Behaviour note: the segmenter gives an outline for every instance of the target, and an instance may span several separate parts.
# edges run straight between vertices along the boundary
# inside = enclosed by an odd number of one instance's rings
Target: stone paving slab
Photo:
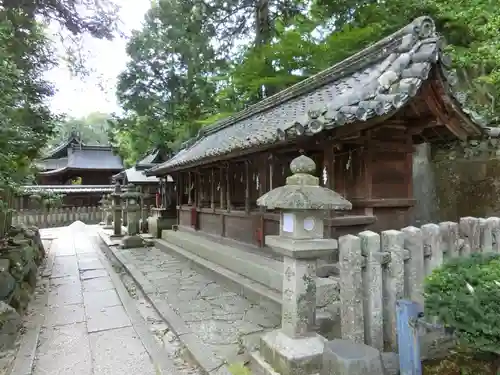
[[[271,314],[259,306],[223,287],[207,277],[191,268],[188,261],[176,258],[155,248],[119,249],[113,245],[110,250],[119,261],[141,287],[152,303],[195,358],[206,371],[213,375],[225,363],[233,363],[242,360],[242,349],[240,342],[247,336],[252,336],[279,327],[280,323],[279,317]]]
[[[135,330],[131,327],[117,329],[99,332],[90,335],[90,344],[94,365],[94,374],[104,375],[117,374],[154,374],[155,370],[151,362],[147,353],[137,335]]]
[[[120,304],[115,306],[103,307],[96,309],[91,308],[86,310],[87,322],[87,327],[89,333],[126,327],[131,326],[130,320],[124,309]]]
[[[66,375],[70,374],[77,375],[92,375],[92,364],[89,340],[85,322],[76,324],[57,327],[46,328],[41,332],[37,357],[34,368],[33,375]]]

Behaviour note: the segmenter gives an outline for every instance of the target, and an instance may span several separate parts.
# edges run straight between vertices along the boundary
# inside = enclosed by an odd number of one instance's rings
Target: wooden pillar
[[[196,207],[201,207],[201,200],[203,196],[203,181],[200,170],[197,170],[196,173],[195,177],[196,185]]]
[[[178,199],[177,204],[178,206],[182,206],[183,202],[183,196],[184,188],[183,179],[183,174],[182,172],[178,172],[178,184],[176,187],[176,188],[178,195]]]
[[[227,167],[226,172],[227,170],[226,183],[226,194],[227,202],[226,207],[228,212],[231,211],[231,182],[233,182],[234,184],[233,177],[235,177],[231,175],[231,171],[230,164],[228,164]]]
[[[219,180],[220,188],[220,208],[221,210],[225,209],[226,197],[226,183],[224,179],[225,173],[224,174],[225,171],[223,167],[221,167],[220,170],[220,176]]]
[[[405,176],[407,187],[407,198],[412,199],[413,199],[413,153],[414,152],[408,152],[406,155],[406,161],[405,159],[406,165],[406,176]],[[413,142],[412,135],[408,133],[406,143],[411,147],[412,151],[413,151]]]
[[[213,168],[211,168],[210,183],[210,191],[211,207],[215,212],[215,169]]]
[[[259,167],[258,171],[259,175],[259,189],[258,193],[260,197],[269,191],[267,185],[268,187],[268,181],[269,173],[268,175],[269,167],[267,155],[267,154],[262,157],[260,164],[259,162]],[[265,207],[259,207],[260,211],[263,212],[265,211]]]
[[[274,183],[273,185],[274,179],[274,171],[275,159],[272,155],[269,159],[268,157],[268,191],[270,191],[275,188]]]
[[[193,201],[192,203],[192,176],[191,172],[188,172],[188,200],[187,204],[190,205],[192,205]]]
[[[363,180],[365,188],[364,193],[364,199],[369,201],[372,197],[372,187],[373,183],[372,179],[373,165],[373,143],[371,135],[371,131],[368,131],[366,135],[366,139],[364,143],[363,168]],[[364,210],[365,215],[373,215],[373,207],[366,207]]]
[[[250,171],[249,160],[245,161],[245,210],[248,215],[250,212],[250,195],[251,181],[252,175],[251,177]]]
[[[335,178],[334,168],[335,162],[334,163],[335,158],[334,151],[334,145],[330,144],[326,144],[324,151],[324,168],[326,169],[327,181],[325,187],[335,191],[335,182],[334,178]],[[321,180],[322,178],[324,176],[321,176]],[[323,171],[320,172],[323,173]]]

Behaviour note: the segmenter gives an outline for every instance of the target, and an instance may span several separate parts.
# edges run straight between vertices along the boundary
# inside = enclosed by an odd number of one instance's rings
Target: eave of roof
[[[160,175],[196,164],[203,164],[204,160],[220,157],[237,150],[247,150],[275,143],[280,137],[282,141],[298,136],[297,129],[301,129],[307,136],[315,133],[311,124],[315,120],[321,121],[321,130],[329,129],[350,123],[367,121],[372,118],[393,115],[415,95],[429,75],[433,67],[439,67],[444,82],[452,99],[460,99],[453,94],[452,80],[445,80],[450,74],[446,62],[442,61],[441,50],[442,38],[436,33],[434,21],[428,17],[420,17],[404,28],[332,67],[250,107],[229,118],[203,129],[191,145],[167,161],[147,171],[147,175]],[[469,130],[476,135],[485,131],[478,120],[471,112],[464,111]],[[457,101],[458,108],[464,104]],[[297,112],[290,116],[287,112]]]

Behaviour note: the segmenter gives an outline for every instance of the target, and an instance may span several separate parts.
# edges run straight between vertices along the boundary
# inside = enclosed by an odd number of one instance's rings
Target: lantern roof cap
[[[310,158],[305,155],[300,155],[291,162],[290,169],[293,174],[286,179],[286,185],[273,189],[256,200],[258,205],[271,209],[298,210],[348,210],[352,209],[352,204],[338,193],[330,189],[320,186],[318,177],[313,176],[316,170],[316,163]]]

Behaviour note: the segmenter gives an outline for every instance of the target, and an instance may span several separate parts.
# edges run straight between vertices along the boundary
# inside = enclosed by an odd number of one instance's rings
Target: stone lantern
[[[150,198],[151,198],[151,196],[148,192],[141,191],[140,210],[141,210],[140,219],[140,230],[143,234],[148,232],[148,217],[149,211],[145,201]]]
[[[260,353],[265,361],[275,369],[278,373],[296,375],[314,374],[320,371],[325,339],[314,332],[316,308],[316,264],[318,259],[329,255],[339,247],[336,239],[324,239],[324,219],[326,210],[352,210],[351,203],[332,190],[319,186],[319,179],[311,174],[317,170],[314,161],[303,154],[291,161],[290,170],[294,174],[286,179],[286,185],[272,190],[259,198],[257,204],[266,208],[281,210],[280,219],[280,233],[276,236],[266,236],[265,243],[275,251],[282,255],[284,264],[282,296],[282,325],[280,330],[270,332],[262,337]]]
[[[116,182],[115,186],[114,191],[111,195],[112,199],[113,223],[113,228],[114,232],[111,237],[123,237],[122,228],[122,196],[121,198],[122,193],[120,183]]]
[[[127,227],[128,225],[126,206],[127,203],[126,198],[123,197],[123,193],[125,193],[127,192],[128,184],[127,186],[123,186],[122,192],[123,190],[122,197],[122,226]]]
[[[127,235],[123,238],[121,246],[124,248],[128,248],[141,247],[143,244],[143,239],[139,235],[139,231],[140,209],[139,201],[141,197],[141,193],[135,187],[132,183],[127,186],[127,191],[120,196],[126,200],[126,204],[125,211],[127,215],[128,220],[127,227]]]
[[[99,224],[103,226],[105,225],[106,217],[106,196],[103,194],[101,198],[98,203],[99,203],[101,210],[101,216],[102,221]]]
[[[113,221],[112,204],[110,195],[108,194],[109,195],[105,195],[104,205],[105,209],[105,225],[103,229],[113,229]]]

